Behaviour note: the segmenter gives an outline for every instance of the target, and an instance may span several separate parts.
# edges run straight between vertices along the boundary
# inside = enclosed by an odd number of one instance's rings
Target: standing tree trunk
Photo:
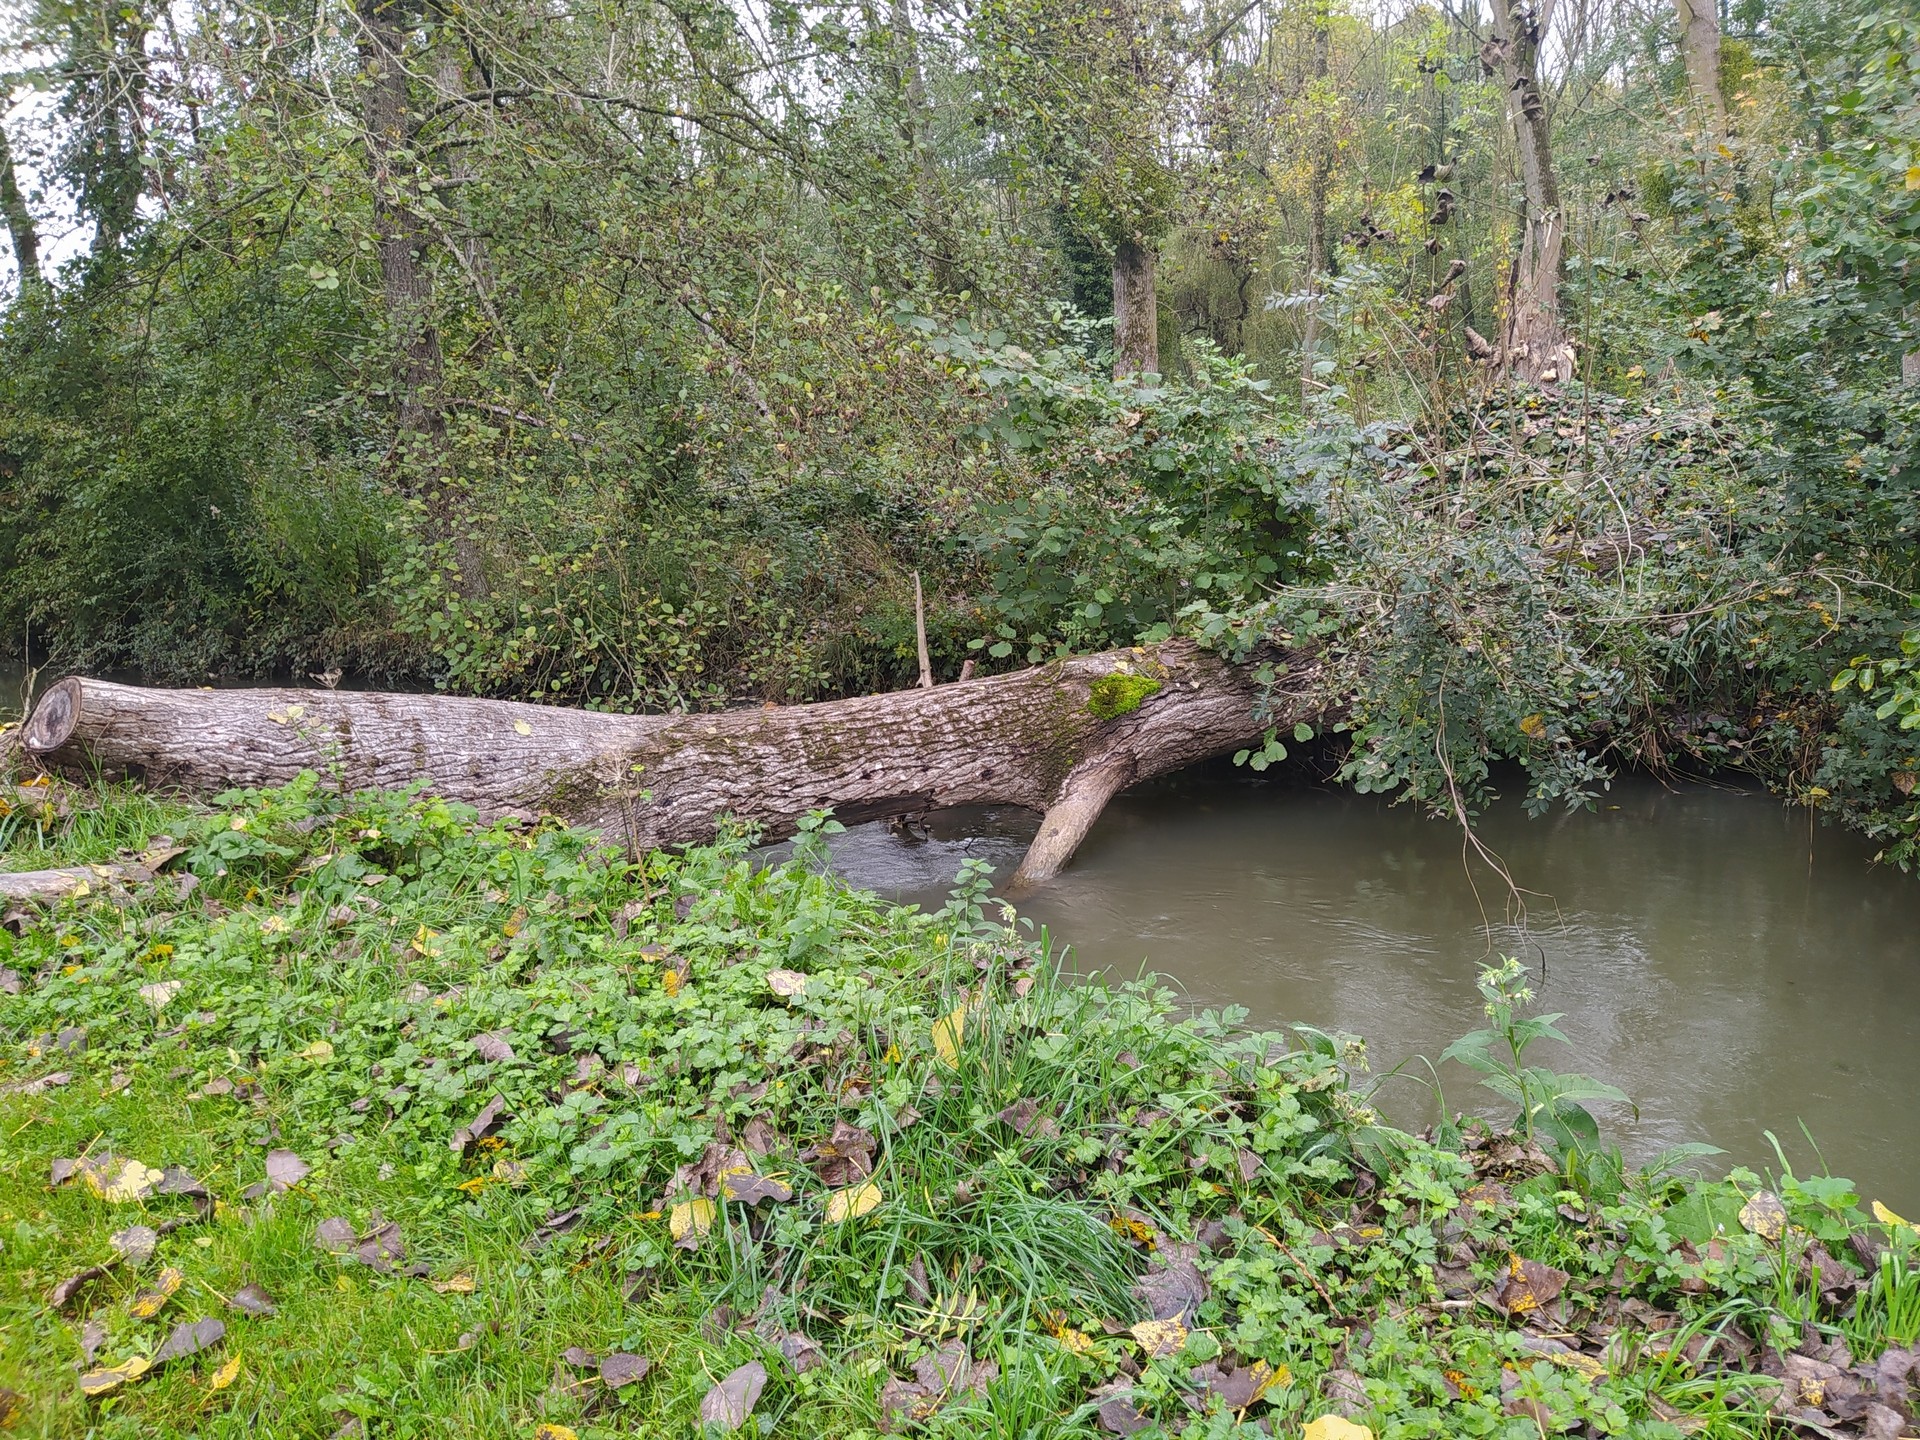
[[[1717,14],[1712,0],[1675,0],[1682,49],[1694,104],[1716,138],[1726,135],[1728,127],[1727,111],[1719,80],[1720,40]]]
[[[1482,51],[1483,66],[1502,77],[1518,155],[1525,206],[1522,234],[1513,270],[1504,354],[1511,373],[1528,382],[1549,386],[1572,377],[1574,365],[1573,348],[1564,329],[1558,290],[1562,266],[1565,226],[1551,154],[1549,120],[1537,77],[1539,52],[1547,17],[1522,8],[1526,0],[1491,0],[1495,38]]]
[[[1045,812],[1018,878],[1042,880],[1065,865],[1109,798],[1127,786],[1251,743],[1268,727],[1317,719],[1319,668],[1296,663],[1263,717],[1251,673],[1185,641],[1107,652],[979,680],[826,703],[682,716],[635,716],[458,697],[285,690],[155,690],[70,678],[48,689],[21,732],[25,754],[63,772],[129,775],[202,793],[285,783],[309,769],[343,790],[426,782],[436,794],[475,806],[485,817],[550,813],[641,850],[710,838],[725,815],[758,824],[770,839],[789,833],[807,812],[830,807],[849,822],[971,804],[1014,804]]]
[[[395,350],[396,442],[406,489],[425,501],[429,537],[451,543],[455,568],[449,579],[456,593],[471,594],[483,584],[477,546],[458,528],[458,496],[445,470],[446,419],[442,406],[443,358],[432,315],[433,281],[427,262],[431,233],[417,206],[415,131],[405,59],[409,0],[356,0],[363,90],[362,119],[373,193],[375,246],[380,267],[386,319]]]
[[[39,239],[36,224],[18,184],[14,160],[5,130],[0,126],[0,211],[4,213],[23,293],[29,285],[40,282]]]
[[[1332,170],[1334,138],[1326,84],[1330,71],[1331,29],[1326,0],[1314,0],[1312,7],[1312,79],[1308,101],[1316,126],[1308,195],[1307,302],[1301,354],[1301,377],[1303,397],[1310,396],[1318,383],[1314,374],[1321,329],[1321,294],[1330,254],[1327,231],[1327,204]]]
[[[1116,247],[1112,267],[1113,279],[1115,351],[1115,377],[1160,372],[1157,299],[1154,248],[1149,244],[1127,239]]]

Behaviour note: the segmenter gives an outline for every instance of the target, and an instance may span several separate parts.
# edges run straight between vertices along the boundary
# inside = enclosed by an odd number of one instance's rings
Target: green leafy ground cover
[[[894,909],[826,874],[816,826],[790,864],[755,868],[744,837],[635,863],[579,833],[544,825],[480,825],[460,809],[406,794],[335,795],[310,781],[189,811],[121,792],[9,791],[8,868],[180,848],[158,880],[8,916],[0,960],[0,1428],[46,1436],[689,1436],[708,1429],[791,1436],[1350,1435],[1421,1436],[1904,1434],[1912,1429],[1920,1308],[1913,1228],[1832,1178],[1736,1173],[1712,1183],[1625,1170],[1580,1106],[1605,1088],[1533,1063],[1552,1019],[1528,1016],[1517,968],[1488,974],[1489,1030],[1460,1043],[1518,1129],[1457,1122],[1418,1138],[1387,1128],[1373,1110],[1357,1043],[1307,1030],[1257,1034],[1238,1013],[1189,1015],[1155,985],[1068,981],[1042,937],[1009,923],[971,870],[939,914]]]

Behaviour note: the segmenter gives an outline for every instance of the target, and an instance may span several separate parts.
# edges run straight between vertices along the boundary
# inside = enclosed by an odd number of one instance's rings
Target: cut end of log
[[[22,744],[29,753],[44,754],[58,749],[71,738],[79,721],[82,705],[82,686],[78,678],[69,677],[58,682],[43,694],[23,728]]]

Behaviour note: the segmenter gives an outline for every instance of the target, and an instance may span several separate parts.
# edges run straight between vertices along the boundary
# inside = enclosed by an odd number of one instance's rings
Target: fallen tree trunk
[[[196,792],[281,784],[310,769],[347,790],[426,781],[435,793],[475,806],[484,817],[548,813],[619,839],[634,850],[706,840],[728,814],[779,838],[808,812],[830,808],[846,823],[970,804],[1016,804],[1045,813],[1017,880],[1043,880],[1065,865],[1110,797],[1127,786],[1250,743],[1266,728],[1313,718],[1313,669],[1291,674],[1271,716],[1256,721],[1257,690],[1246,670],[1178,640],[1144,649],[1107,652],[970,682],[816,704],[680,716],[632,716],[460,697],[309,690],[164,690],[69,677],[47,691],[23,729],[22,749],[54,770],[102,772]]]

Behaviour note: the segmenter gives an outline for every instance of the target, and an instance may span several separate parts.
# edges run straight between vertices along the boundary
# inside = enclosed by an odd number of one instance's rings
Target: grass
[[[1849,1336],[1862,1359],[1900,1342],[1912,1311],[1912,1227],[1866,1214],[1844,1180],[1736,1174],[1723,1183],[1633,1176],[1579,1148],[1543,1151],[1469,1123],[1423,1139],[1383,1128],[1336,1038],[1247,1031],[1239,1014],[1187,1014],[1150,983],[1110,988],[1059,974],[1045,944],[1000,914],[973,871],[939,914],[894,909],[824,873],[816,843],[785,866],[754,868],[743,838],[638,863],[556,826],[481,826],[459,809],[409,794],[334,795],[313,780],[188,809],[115,788],[55,790],[15,829],[8,864],[104,861],[164,830],[187,849],[156,884],[15,917],[1,942],[0,1135],[0,1421],[20,1435],[171,1436],[694,1436],[715,1382],[756,1361],[769,1377],[746,1429],[791,1436],[1083,1437],[1118,1391],[1152,1424],[1212,1440],[1291,1432],[1338,1405],[1380,1435],[1772,1434],[1774,1381],[1743,1365],[1688,1360],[1688,1339],[1717,1326],[1790,1349],[1811,1329]],[[1799,1278],[1812,1249],[1859,1233],[1887,1251],[1874,1277],[1836,1301]],[[153,1353],[183,1321],[222,1320],[220,1341],[89,1399],[78,1373]],[[208,1195],[115,1192],[115,1169],[50,1185],[55,1161],[109,1156],[188,1171]],[[315,1247],[316,1227],[338,1218],[360,1237],[397,1223],[406,1264],[388,1272]],[[162,1232],[150,1261],[116,1263],[57,1305],[59,1282],[116,1256],[110,1237],[136,1223]],[[1728,1220],[1766,1182],[1790,1219],[1773,1239]],[[612,1390],[580,1353],[645,1355],[646,1377]],[[1515,1299],[1516,1256],[1559,1278],[1561,1298]],[[169,1266],[183,1282],[156,1317],[129,1309]],[[259,1192],[276,1151],[309,1168],[278,1194]],[[277,1313],[248,1315],[229,1303],[248,1284],[267,1290]],[[754,1205],[727,1198],[748,1172],[776,1195]],[[497,1096],[499,1125],[461,1139]],[[1156,1310],[1176,1316],[1177,1333],[1138,1328]],[[978,1387],[940,1378],[964,1362]]]

